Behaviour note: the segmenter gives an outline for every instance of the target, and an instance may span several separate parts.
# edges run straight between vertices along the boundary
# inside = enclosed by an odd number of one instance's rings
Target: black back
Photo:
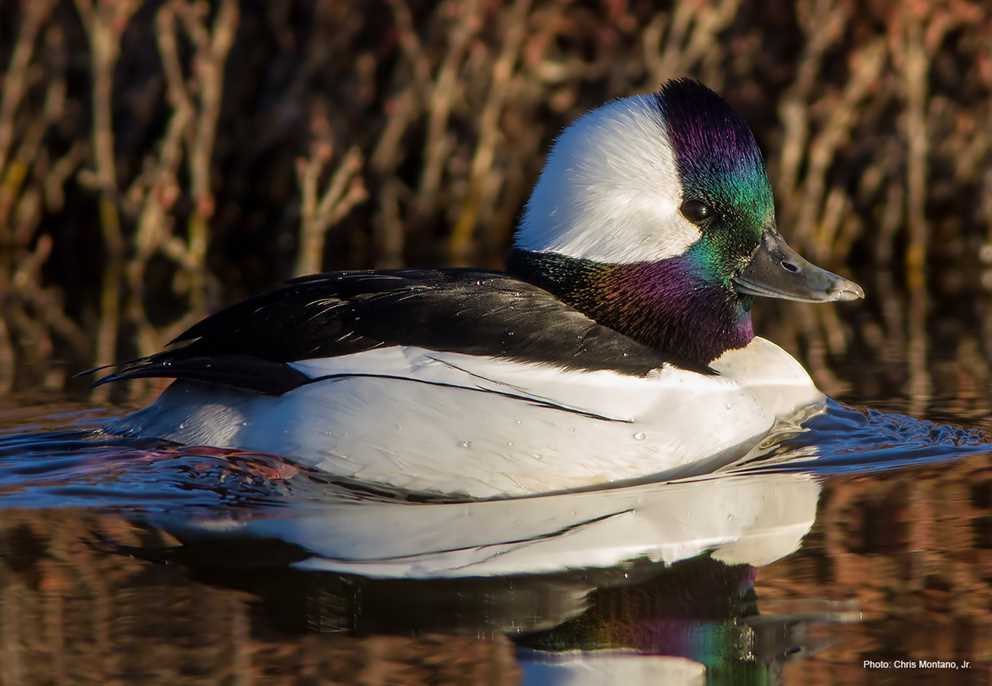
[[[278,395],[312,380],[285,363],[307,359],[345,355],[383,347],[401,345],[553,365],[578,370],[610,370],[639,377],[669,361],[662,354],[592,320],[543,289],[504,274],[470,269],[411,270],[334,272],[299,278],[276,290],[247,299],[202,320],[175,339],[165,351],[121,365],[116,373],[101,378],[98,383],[145,377],[182,378],[227,385]]]

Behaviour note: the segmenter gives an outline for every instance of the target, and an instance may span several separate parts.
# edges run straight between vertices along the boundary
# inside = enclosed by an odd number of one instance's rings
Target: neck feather
[[[655,262],[607,264],[550,253],[531,252],[515,249],[509,254],[508,269],[513,275],[548,291],[592,319],[646,345],[690,364],[705,367],[727,350],[745,347],[753,338],[749,300],[743,299],[712,276],[710,267],[702,256],[691,253]]]

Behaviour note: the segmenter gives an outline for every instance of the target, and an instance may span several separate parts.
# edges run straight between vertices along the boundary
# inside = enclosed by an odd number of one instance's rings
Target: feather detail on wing
[[[385,347],[402,346],[535,363],[566,369],[591,371],[608,370],[621,374],[642,377],[670,360],[660,353],[586,317],[543,289],[500,273],[455,269],[340,272],[298,278],[277,290],[247,299],[204,319],[176,338],[165,351],[120,365],[116,372],[99,379],[97,383],[152,377],[181,378],[278,395],[310,381],[291,362],[338,357]]]

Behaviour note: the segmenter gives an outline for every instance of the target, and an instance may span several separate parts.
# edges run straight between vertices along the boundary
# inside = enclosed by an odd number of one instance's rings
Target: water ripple
[[[992,452],[992,435],[983,430],[923,420],[897,413],[884,412],[868,408],[854,408],[830,400],[825,411],[807,419],[798,426],[787,422],[780,426],[739,462],[722,471],[733,473],[748,473],[778,471],[805,472],[823,475],[865,473],[922,466]]]

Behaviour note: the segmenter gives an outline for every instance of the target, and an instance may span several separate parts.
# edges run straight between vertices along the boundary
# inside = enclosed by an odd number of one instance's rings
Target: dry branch
[[[500,266],[510,234],[550,142],[566,122],[610,97],[651,89],[668,77],[689,73],[717,87],[752,123],[768,157],[782,230],[813,258],[896,266],[991,254],[992,177],[992,7],[967,0],[861,3],[850,0],[805,0],[765,3],[677,1],[671,4],[556,0],[386,1],[377,13],[358,3],[315,0],[260,4],[225,0],[73,0],[79,19],[52,0],[0,4],[12,40],[0,49],[0,308],[0,385],[31,383],[17,361],[67,351],[76,366],[152,351],[203,311],[297,273],[322,268],[464,262]],[[902,345],[910,336],[912,312],[889,308],[873,334],[850,330],[832,339],[826,315],[812,314],[782,325],[794,349],[816,350],[818,374],[839,389],[845,380],[829,378],[829,362],[861,335],[865,345]],[[80,78],[75,55],[85,55],[90,69]],[[223,269],[224,283],[209,275]]]
[[[358,147],[351,147],[333,171],[322,193],[318,188],[320,179],[333,156],[333,149],[327,144],[318,146],[310,158],[297,159],[297,172],[301,195],[301,215],[300,238],[295,270],[295,275],[304,275],[321,271],[327,231],[341,220],[357,205],[367,199],[367,192],[360,176],[363,160]]]

